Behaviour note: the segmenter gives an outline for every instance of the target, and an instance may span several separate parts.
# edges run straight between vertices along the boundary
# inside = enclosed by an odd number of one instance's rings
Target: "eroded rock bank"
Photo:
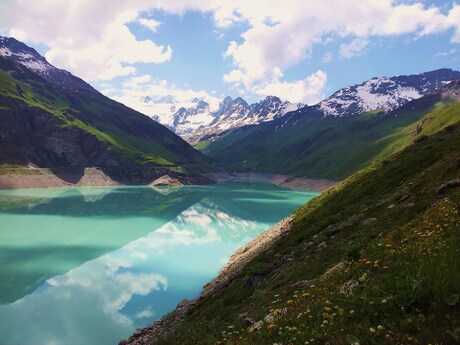
[[[301,189],[320,192],[337,184],[339,182],[325,179],[315,179],[303,177],[296,177],[278,174],[246,173],[233,172],[233,173],[224,172],[222,173],[215,173],[203,174],[207,177],[218,182],[233,180],[238,181],[259,181],[272,183],[281,186],[294,189]]]
[[[146,180],[126,181],[122,181],[116,180],[107,175],[103,170],[95,167],[88,167],[80,169],[74,169],[70,168],[64,169],[53,169],[39,168],[30,166],[21,168],[7,169],[3,169],[0,173],[0,189],[35,188],[69,187],[74,186],[108,186],[131,185],[170,186],[176,186],[198,184],[211,184],[215,182],[204,176],[187,176],[176,174],[169,174],[165,172],[161,175]]]

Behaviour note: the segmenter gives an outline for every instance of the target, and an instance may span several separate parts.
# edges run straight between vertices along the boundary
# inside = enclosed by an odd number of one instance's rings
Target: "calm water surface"
[[[235,250],[284,217],[317,194],[290,190],[267,184],[227,183],[211,186],[171,187],[93,187],[57,189],[28,189],[0,191],[0,345],[39,345],[52,344],[75,345],[92,345],[117,344],[120,339],[128,337],[136,328],[145,326],[170,311],[184,298],[192,299],[200,293],[203,285],[213,278]]]

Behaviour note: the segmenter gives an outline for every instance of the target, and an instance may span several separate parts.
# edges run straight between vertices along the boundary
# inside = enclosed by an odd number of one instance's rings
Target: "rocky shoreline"
[[[221,270],[216,278],[209,283],[205,285],[199,297],[194,300],[184,300],[178,304],[175,310],[146,327],[137,329],[129,339],[120,341],[118,345],[150,345],[155,343],[155,338],[166,335],[171,334],[177,326],[187,315],[190,311],[201,303],[207,298],[219,292],[230,284],[233,280],[237,278],[245,266],[249,262],[262,252],[271,247],[277,241],[288,234],[291,227],[293,216],[289,216],[276,224],[271,228],[265,231],[253,240],[235,252],[231,257],[225,266]]]
[[[281,174],[257,173],[245,173],[235,172],[231,173],[225,172],[220,173],[216,173],[202,174],[205,176],[217,182],[230,181],[242,181],[267,182],[293,189],[300,189],[321,192],[337,184],[339,182],[325,179],[315,179],[303,177],[295,177]]]
[[[115,180],[96,167],[89,167],[85,168],[80,171],[73,171],[76,169],[57,169],[53,170],[45,168],[29,167],[24,167],[20,168],[4,169],[0,172],[0,189],[37,188],[50,188],[80,186],[111,186],[130,185],[133,183],[127,183]],[[196,184],[211,184],[215,182],[203,176],[188,176],[169,174],[165,174],[143,185],[156,186],[178,186]]]
[[[77,172],[72,169],[54,169],[40,168],[32,166],[26,166],[21,168],[3,169],[0,173],[0,189],[35,188],[69,187],[76,186],[110,186],[131,185],[132,183],[114,180],[100,169],[96,167],[87,167]],[[217,173],[207,173],[197,176],[188,176],[171,173],[165,173],[149,182],[140,184],[152,186],[177,186],[197,184],[210,184],[228,181],[257,182],[266,182],[293,189],[300,189],[320,192],[337,184],[338,182],[324,179],[313,179],[301,177],[293,177],[285,175],[275,174],[243,173],[229,173],[225,172]]]

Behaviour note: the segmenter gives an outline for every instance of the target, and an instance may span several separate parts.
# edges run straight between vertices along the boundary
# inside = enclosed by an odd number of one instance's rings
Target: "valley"
[[[232,58],[236,68],[223,76],[227,93],[188,89],[188,84],[167,83],[156,65],[158,75],[141,74],[139,64],[163,64],[177,54],[169,45],[156,45],[148,40],[135,41],[158,60],[135,60],[138,52],[120,45],[104,57],[108,65],[91,69],[90,75],[103,71],[120,75],[91,78],[94,86],[58,66],[66,65],[83,73],[92,57],[87,53],[81,65],[81,51],[59,60],[60,48],[46,50],[38,43],[37,49],[12,37],[0,36],[0,320],[0,345],[66,344],[70,345],[285,344],[457,344],[460,340],[460,71],[433,63],[434,69],[391,76],[378,76],[333,90],[324,88],[328,75],[320,70],[303,80],[286,82],[279,66],[265,69],[259,63],[267,56],[232,40],[221,58]],[[160,33],[164,22],[130,17],[126,11],[120,41],[139,35]],[[358,48],[340,44],[340,58],[322,58],[323,67],[335,60],[346,65]],[[274,61],[293,54],[295,44],[269,55]],[[277,28],[278,23],[267,16],[256,28]],[[433,59],[454,55],[456,50],[434,54]],[[125,54],[125,61],[114,63],[111,59],[117,54]],[[95,38],[91,47],[99,54],[103,49]],[[363,52],[378,45],[362,41]],[[246,55],[258,58],[257,63],[245,64]],[[185,75],[197,73],[187,61]],[[71,46],[76,42],[68,38],[58,44]],[[187,53],[187,60],[199,51],[196,47]],[[260,81],[271,73],[268,85]],[[185,31],[183,40],[191,44]],[[170,75],[182,76],[178,69]],[[286,70],[288,78],[296,73]]]

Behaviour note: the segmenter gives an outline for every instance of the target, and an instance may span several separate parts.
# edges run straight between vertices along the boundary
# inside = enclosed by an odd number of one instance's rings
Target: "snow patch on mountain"
[[[327,116],[343,116],[352,115],[374,110],[391,111],[403,105],[412,100],[417,99],[423,96],[440,89],[444,85],[453,80],[460,78],[460,73],[449,69],[442,69],[417,75],[373,78],[359,85],[352,85],[339,90],[329,97],[321,102],[315,107],[323,112]]]
[[[66,71],[53,66],[42,56],[34,49],[13,38],[0,36],[0,55],[8,58],[24,66],[33,72],[53,83],[69,89],[88,89],[95,91],[91,86],[79,78]]]
[[[270,96],[259,102],[249,105],[245,100],[240,97],[234,99],[227,97],[219,102],[195,98],[189,101],[179,101],[170,95],[155,99],[149,96],[142,98],[142,104],[141,108],[137,107],[138,110],[147,114],[155,120],[168,127],[176,133],[192,143],[196,142],[203,138],[210,139],[214,138],[221,133],[229,130],[247,125],[252,125],[257,124],[275,119],[287,113],[298,109],[304,106],[303,104],[293,104],[281,101],[278,97]]]

